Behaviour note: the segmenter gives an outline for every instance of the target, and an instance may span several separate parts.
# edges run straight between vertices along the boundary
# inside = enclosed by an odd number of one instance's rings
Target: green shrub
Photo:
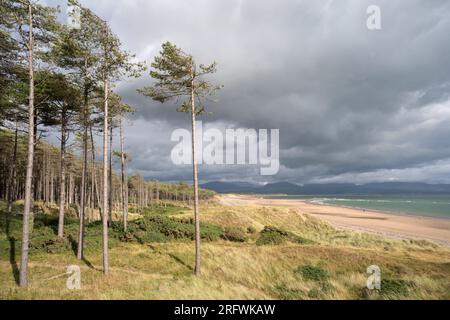
[[[64,225],[64,239],[57,238],[58,221],[58,217],[50,215],[38,214],[34,218],[33,231],[30,235],[30,254],[34,254],[42,252],[49,253],[58,253],[68,251],[76,251],[78,244],[78,231],[79,233],[78,219],[66,218]],[[6,221],[4,214],[0,216],[0,224],[3,231],[8,238],[0,243],[1,256],[3,256],[12,250],[16,252],[20,252],[20,240],[22,237],[22,217],[18,215],[10,215]],[[85,246],[87,250],[102,250],[102,226],[101,222],[95,222],[85,224]],[[114,232],[111,232],[110,245],[112,247],[116,245],[118,240]]]
[[[39,252],[56,253],[63,252],[71,248],[69,241],[66,239],[60,239],[56,236],[54,231],[51,227],[45,226],[38,226],[36,224],[30,238],[30,253]]]
[[[415,288],[415,283],[412,281],[402,279],[398,278],[386,278],[381,280],[381,289],[380,291],[381,295],[386,296],[408,296],[411,290]]]
[[[328,279],[329,276],[327,271],[318,266],[306,265],[302,265],[304,266],[299,266],[295,271],[295,273],[300,274],[305,280],[309,280],[318,282],[322,282]]]
[[[260,236],[256,242],[257,245],[277,245],[283,243],[288,240],[288,233],[284,231],[271,227],[266,227],[260,232]]]
[[[317,288],[313,288],[311,289],[310,289],[308,293],[308,297],[312,299],[319,299],[319,298],[321,295],[321,293],[319,289]]]
[[[166,204],[166,206],[159,206],[148,207],[143,210],[142,214],[146,216],[149,215],[174,215],[184,213],[184,211],[188,210],[189,208],[184,207],[176,206],[172,204]]]
[[[416,285],[413,281],[397,278],[386,278],[381,280],[381,290],[371,290],[366,287],[360,289],[359,293],[359,297],[364,299],[375,298],[385,298],[392,299],[404,297],[408,297],[412,290],[416,289]]]
[[[244,231],[239,228],[237,228],[227,227],[226,229],[225,227],[223,238],[226,240],[236,242],[245,242],[247,239]]]
[[[292,242],[302,244],[310,244],[315,243],[308,239],[303,238],[294,234],[290,232],[279,229],[274,227],[267,226],[260,232],[260,236],[256,242],[257,245],[278,245],[287,242]]]
[[[159,232],[152,231],[148,232],[138,231],[134,236],[137,241],[142,244],[154,242],[159,243],[163,243],[168,241],[169,240],[167,236]]]
[[[206,240],[209,241],[216,241],[224,237],[224,232],[223,228],[217,225],[201,223],[200,226],[201,234],[201,238]],[[194,237],[194,236],[190,237],[193,241]]]
[[[172,218],[168,215],[179,213],[186,208],[170,205],[166,207],[159,207],[149,208],[140,219],[129,221],[127,233],[123,231],[123,222],[112,221],[109,232],[110,246],[114,247],[120,241],[129,242],[150,243],[155,242],[160,243],[178,239],[191,240],[195,239],[195,231],[193,219],[178,219]],[[65,218],[64,239],[57,238],[58,216],[52,215],[36,214],[34,221],[33,231],[30,237],[30,253],[37,253],[41,252],[52,253],[67,251],[76,251],[78,246],[78,219]],[[22,217],[18,215],[0,213],[0,227],[7,237],[0,241],[0,256],[7,258],[12,251],[20,249]],[[96,221],[85,225],[85,248],[90,251],[102,251],[102,221]],[[216,225],[201,222],[200,235],[203,240],[214,241],[225,238],[223,227]],[[237,241],[238,237],[236,234],[233,238]]]
[[[30,252],[34,252],[59,253],[67,251],[71,249],[71,246],[69,242],[65,239],[60,239],[54,236],[52,238],[46,239],[42,239],[38,240],[32,239],[30,242]]]
[[[302,290],[288,287],[287,285],[283,284],[277,284],[277,285],[273,287],[273,289],[280,300],[295,300],[304,299],[305,294]]]
[[[114,223],[113,225],[114,233],[119,240],[128,242],[132,241],[136,241],[140,243],[161,242],[165,242],[178,239],[184,239],[195,240],[195,231],[193,219],[178,220],[164,215],[147,215],[137,220],[129,222],[128,229],[126,233],[123,232],[123,223]],[[219,226],[205,223],[201,223],[200,230],[200,235],[202,239],[209,241],[216,241],[223,237],[225,231]]]

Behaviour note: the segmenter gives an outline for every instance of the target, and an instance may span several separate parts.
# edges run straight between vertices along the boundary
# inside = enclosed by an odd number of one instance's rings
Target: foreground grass
[[[60,244],[38,247],[30,253],[30,286],[24,290],[16,285],[17,269],[20,259],[20,238],[16,233],[20,228],[17,222],[11,223],[7,235],[4,227],[0,232],[0,299],[368,299],[450,299],[450,250],[426,241],[404,241],[390,240],[368,234],[337,230],[327,224],[289,208],[225,207],[217,205],[209,205],[201,209],[202,221],[209,224],[214,236],[202,242],[202,276],[193,277],[194,247],[188,231],[185,238],[172,238],[173,230],[157,229],[152,225],[149,230],[163,234],[138,242],[111,229],[110,257],[111,273],[106,277],[101,270],[101,238],[94,224],[88,228],[86,259],[82,262],[77,260],[70,245]],[[367,277],[366,268],[374,263],[382,269],[382,290],[373,292],[365,289]],[[176,220],[190,218],[191,212],[185,208],[167,207],[147,211],[145,215],[171,217]],[[81,269],[82,286],[80,290],[66,290],[67,266],[72,264],[79,265]],[[53,231],[41,222],[44,218],[37,216],[34,235]],[[268,228],[277,235],[276,241],[267,243],[261,240]],[[76,232],[76,224],[69,221],[67,227],[68,233]],[[278,234],[287,236],[279,239]],[[170,224],[170,228],[179,228]]]

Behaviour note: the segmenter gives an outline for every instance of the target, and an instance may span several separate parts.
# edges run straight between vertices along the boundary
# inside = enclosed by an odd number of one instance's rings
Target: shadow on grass
[[[193,272],[194,270],[191,266],[186,263],[180,258],[174,254],[170,253],[168,253],[169,258],[170,257],[182,265],[186,267],[189,271]]]
[[[75,256],[77,256],[78,244],[77,240],[72,237],[74,236],[70,235],[68,236],[68,240],[70,244],[72,250]]]
[[[185,267],[190,271],[192,272],[194,271],[193,267],[189,265],[179,257],[172,253],[166,253],[169,257],[173,259],[177,262]],[[156,253],[164,254],[162,252],[158,250],[155,246],[151,245],[148,246]]]
[[[69,235],[68,238],[72,250],[75,256],[77,256],[78,252],[78,241],[73,238],[72,235]],[[94,270],[101,271],[100,269],[95,268],[95,267],[89,260],[88,261],[84,255],[83,256],[81,260],[89,267],[89,268]]]
[[[16,260],[16,248],[15,250],[16,245],[16,241],[13,237],[9,237],[10,249],[10,262],[14,278],[15,281],[18,286],[19,284],[19,269]]]
[[[20,282],[19,277],[19,270],[18,265],[16,259],[16,240],[10,233],[10,214],[5,214],[5,233],[8,239],[10,247],[9,250],[9,258],[11,266],[14,279],[18,286]]]
[[[83,262],[91,269],[99,271],[103,271],[100,269],[95,268],[95,267],[90,261],[86,259],[87,258],[83,256],[82,259]]]

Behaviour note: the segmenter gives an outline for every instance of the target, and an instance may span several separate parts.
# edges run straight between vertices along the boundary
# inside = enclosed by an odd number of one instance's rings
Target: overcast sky
[[[324,182],[423,181],[434,183],[450,181],[450,1],[440,0],[235,0],[80,0],[83,4],[108,21],[126,49],[137,54],[138,58],[150,62],[164,41],[171,41],[193,55],[199,63],[218,62],[218,72],[210,79],[225,86],[217,97],[218,101],[207,106],[211,113],[203,119],[205,125],[222,129],[231,128],[280,129],[280,172],[273,177],[260,176],[258,168],[251,166],[200,166],[200,181],[227,180],[242,180],[259,182],[288,181],[297,183]],[[175,104],[161,104],[139,95],[136,89],[152,83],[148,74],[139,79],[120,83],[116,88],[137,111],[126,126],[126,145],[132,159],[129,169],[140,171],[145,177],[172,181],[190,180],[190,166],[177,167],[170,162],[170,153],[175,143],[170,141],[171,132],[177,128],[190,128],[188,115],[177,113]],[[381,8],[382,30],[368,30],[366,8],[373,3]],[[47,0],[51,3],[65,3],[54,0]]]

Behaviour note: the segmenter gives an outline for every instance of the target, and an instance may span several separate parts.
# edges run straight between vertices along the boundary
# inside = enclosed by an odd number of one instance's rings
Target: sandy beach
[[[265,199],[257,195],[240,195],[228,194],[219,196],[220,201],[223,205],[234,206],[281,206],[294,207],[303,212],[328,222],[336,227],[379,234],[388,237],[404,239],[423,239],[430,240],[443,245],[450,246],[450,219],[407,215],[398,214],[333,206],[309,203],[305,201],[297,199]]]

